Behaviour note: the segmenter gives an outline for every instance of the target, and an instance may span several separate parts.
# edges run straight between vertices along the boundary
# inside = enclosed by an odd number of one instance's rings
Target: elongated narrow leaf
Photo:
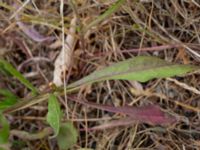
[[[70,88],[71,88],[82,85],[83,84],[97,82],[97,81],[110,80],[116,79],[123,80],[134,80],[142,82],[145,82],[152,79],[156,78],[160,78],[169,77],[177,75],[182,75],[188,72],[192,71],[196,69],[199,69],[199,67],[190,65],[184,65],[171,63],[156,57],[148,56],[140,56],[138,57],[133,58],[123,61],[119,62],[103,69],[98,71],[96,71],[82,79],[68,86]]]
[[[176,118],[171,116],[166,113],[165,113],[157,106],[152,105],[140,107],[136,107],[128,106],[117,107],[106,105],[102,105],[94,103],[81,100],[73,99],[71,98],[69,99],[77,102],[88,106],[91,107],[107,111],[117,113],[123,114],[127,115],[134,121],[145,123],[155,124],[164,125],[174,123],[176,120]],[[125,121],[119,122],[121,121],[116,122],[121,125],[123,125],[123,123],[121,122],[124,122],[124,124],[130,124],[131,122],[129,121],[125,122]]]
[[[0,111],[0,145],[3,144],[7,143],[8,142],[9,134],[9,124],[6,119],[2,114]]]
[[[37,93],[37,91],[35,87],[25,78],[24,77],[21,73],[14,68],[11,64],[6,61],[2,59],[0,59],[0,67],[7,71],[8,72],[13,76],[16,78],[23,84],[28,88],[35,94]]]
[[[55,95],[51,94],[49,97],[48,106],[47,121],[54,130],[55,134],[54,132],[54,136],[57,136],[59,132],[61,117],[61,113],[60,106]]]
[[[91,84],[95,82],[107,80],[117,79],[130,80],[135,80],[143,82],[145,82],[151,79],[156,78],[171,77],[171,76],[187,74],[185,73],[199,69],[199,67],[191,65],[183,65],[171,63],[168,62],[163,60],[156,57],[146,56],[140,56],[134,58],[123,61],[110,66],[98,71],[96,71],[85,77],[67,86],[67,88],[66,92],[70,92],[79,88],[79,86],[83,85],[84,84]],[[21,102],[5,110],[4,113],[8,113],[12,112],[29,107],[30,106],[46,100],[48,96],[48,94],[44,94],[32,99],[28,100],[21,101]],[[63,91],[62,87],[59,91]]]
[[[29,99],[25,99],[18,102],[12,106],[7,108],[4,110],[3,109],[3,113],[10,113],[24,109],[36,104],[47,100],[49,97],[49,93],[44,94],[38,95]]]
[[[72,122],[67,122],[63,124],[62,124],[60,128],[60,131],[57,137],[58,144],[60,149],[63,150],[67,150],[73,146],[75,144],[76,144],[78,136],[78,134],[76,128],[74,127]]]

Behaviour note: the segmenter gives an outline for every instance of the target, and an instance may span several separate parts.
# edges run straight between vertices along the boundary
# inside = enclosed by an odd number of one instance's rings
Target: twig
[[[53,134],[53,129],[49,127],[46,127],[48,128],[44,128],[42,131],[37,132],[39,133],[30,133],[25,131],[17,130],[11,130],[10,135],[13,136],[17,136],[17,137],[22,139],[25,140],[35,140],[42,139],[52,134]]]
[[[171,81],[183,88],[192,92],[196,94],[200,95],[200,91],[199,90],[184,83],[178,81],[178,80],[171,78],[167,78],[168,81]]]

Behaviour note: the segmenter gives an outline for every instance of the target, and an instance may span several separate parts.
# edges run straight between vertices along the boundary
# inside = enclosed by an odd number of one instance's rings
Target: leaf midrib
[[[119,73],[109,74],[97,77],[98,78],[93,77],[98,73],[97,71],[94,75],[93,73],[78,81],[74,83],[71,84],[73,85],[69,85],[70,88],[75,86],[79,86],[83,84],[90,83],[91,81],[91,83],[100,81],[108,79],[107,80],[117,77],[116,76],[124,75],[130,73],[132,72],[130,71],[135,71],[131,73],[136,73],[141,72],[143,71],[148,72],[148,71],[153,69],[152,67],[156,67],[154,69],[162,69],[174,66],[182,66],[181,64],[177,64],[169,63],[158,65],[156,63],[152,66],[145,66],[140,68],[134,69],[136,68],[132,69],[130,68],[129,70],[122,72]],[[89,77],[94,78],[92,79],[88,79]],[[100,71],[104,70],[102,69],[103,70],[98,70]],[[85,80],[87,81],[84,81]]]

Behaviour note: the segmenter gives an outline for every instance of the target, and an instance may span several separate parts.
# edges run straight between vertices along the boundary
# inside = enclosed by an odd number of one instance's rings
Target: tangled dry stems
[[[165,1],[132,1],[128,0],[116,12],[84,33],[78,32],[75,36],[78,41],[75,47],[73,55],[74,63],[70,72],[68,72],[69,82],[75,81],[98,69],[111,63],[115,62],[139,55],[154,55],[172,62],[198,64],[200,59],[199,50],[199,44],[200,4],[196,1],[173,0]],[[74,149],[85,147],[97,149],[199,149],[200,145],[200,135],[199,94],[200,84],[199,72],[183,77],[179,77],[167,80],[161,79],[151,81],[144,84],[120,81],[108,81],[96,84],[91,87],[85,87],[76,94],[79,98],[83,98],[95,102],[105,104],[111,104],[117,106],[129,103],[136,105],[142,105],[148,103],[159,104],[163,109],[186,119],[167,127],[152,126],[145,124],[135,124],[130,127],[122,127],[93,132],[80,132],[78,142]],[[62,45],[61,40],[62,33],[60,15],[59,13],[60,1],[56,0],[36,0],[33,5],[30,3],[23,8],[25,10],[21,15],[22,21],[34,26],[42,34],[46,36],[55,36],[56,40],[50,43],[38,43],[33,41],[29,38],[17,27],[15,19],[8,19],[14,13],[13,0],[8,0],[0,3],[0,16],[1,20],[0,27],[0,57],[4,57],[8,60],[17,68],[38,88],[42,91],[46,89],[48,83],[52,81],[53,73],[53,63],[60,50]],[[71,7],[70,3],[64,0],[64,12],[65,34],[68,34],[69,24],[74,14],[80,19],[79,26],[80,29],[85,27],[111,6],[115,1],[86,0],[88,1],[75,1],[75,8]],[[31,132],[39,131],[47,126],[44,120],[47,110],[47,106],[45,102],[16,113],[10,117],[11,128]],[[107,122],[109,119],[120,116],[99,110],[84,107],[80,105],[69,102],[67,105],[69,109],[69,118],[73,120],[77,128],[92,127]],[[14,79],[11,82],[7,76],[0,76],[1,81],[0,87],[5,88],[10,90],[20,97],[25,97],[29,93],[27,89]],[[21,145],[35,149],[55,149],[56,145],[54,140],[45,138],[34,141],[23,141]],[[161,50],[147,51],[142,51],[143,47],[151,48],[156,47],[161,45],[170,45],[173,47],[167,47]],[[131,92],[131,88],[138,90],[145,90],[141,94],[137,95]],[[63,105],[63,112],[65,112],[65,102],[63,97],[60,97],[60,101]],[[12,141],[22,140],[13,136]],[[151,94],[143,94],[146,89]],[[197,108],[196,111],[189,108],[191,107]],[[131,49],[136,49],[136,52],[131,52]],[[181,46],[172,46],[177,44]],[[126,49],[126,53],[122,52]]]

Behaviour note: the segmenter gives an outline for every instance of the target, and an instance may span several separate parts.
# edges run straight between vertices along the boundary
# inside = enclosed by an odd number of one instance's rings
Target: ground
[[[63,48],[68,49],[68,66],[62,75],[67,85],[80,79],[97,70],[99,70],[114,63],[138,56],[154,56],[169,62],[187,65],[189,64],[198,66],[200,59],[199,47],[200,43],[200,1],[173,0],[165,1],[141,0],[68,0],[38,0],[32,1],[26,0],[1,0],[0,5],[0,59],[5,59],[11,64],[40,91],[39,94],[48,93],[51,89],[52,82],[55,77],[54,71],[56,59]],[[63,113],[62,121],[71,120],[78,133],[78,142],[70,149],[76,149],[87,148],[100,150],[129,149],[151,149],[196,150],[200,149],[200,105],[199,101],[200,97],[200,78],[198,70],[180,76],[176,76],[169,78],[156,78],[143,83],[135,81],[114,80],[97,82],[91,85],[85,85],[75,92],[67,94],[67,98],[61,94],[58,97],[60,106]],[[46,121],[46,116],[48,109],[48,105],[46,101],[14,112],[5,114],[5,116],[9,122],[11,134],[9,139],[11,149],[59,149],[56,139],[51,137],[52,131]],[[127,126],[114,127],[91,131],[82,131],[82,129],[90,128],[107,123],[112,119],[121,118],[125,115],[112,113],[70,101],[74,97],[78,99],[83,99],[92,102],[116,106],[123,106],[129,104],[138,107],[150,104],[157,105],[163,110],[179,119],[174,123],[166,125],[154,125],[147,123],[136,122]],[[21,99],[30,99],[31,95],[30,90],[15,78],[3,73],[0,76],[0,88],[8,90]],[[25,130],[27,134],[41,132],[44,128],[48,128],[48,136],[34,140],[27,139],[26,136],[20,136]],[[78,19],[75,26],[70,25],[74,18]],[[69,47],[65,48],[66,42],[69,42]],[[70,36],[73,42],[66,40]],[[71,29],[75,29],[73,33]],[[15,133],[16,130],[20,132]]]

